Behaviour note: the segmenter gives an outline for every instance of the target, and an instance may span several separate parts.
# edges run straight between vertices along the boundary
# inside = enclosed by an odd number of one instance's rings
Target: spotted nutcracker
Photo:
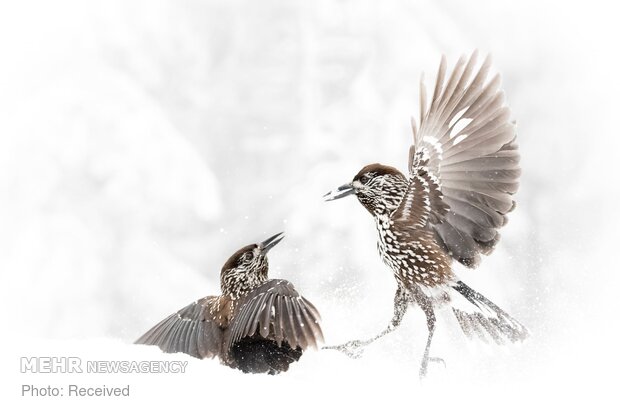
[[[477,51],[469,59],[461,58],[448,78],[445,56],[441,61],[433,94],[428,106],[423,78],[420,87],[420,128],[412,117],[413,141],[409,151],[409,175],[405,176],[395,168],[376,163],[363,167],[351,182],[325,195],[325,199],[330,201],[354,194],[374,218],[379,237],[378,244],[379,254],[394,274],[398,285],[394,301],[394,316],[387,328],[378,335],[368,340],[354,340],[339,346],[326,347],[342,351],[353,357],[359,356],[363,347],[394,330],[401,322],[410,303],[419,306],[426,316],[428,337],[420,368],[420,377],[426,375],[429,359],[429,351],[436,323],[435,309],[449,306],[465,334],[470,337],[490,338],[498,343],[523,341],[529,333],[525,327],[489,300],[458,279],[451,265],[456,261],[467,267],[477,267],[481,254],[490,254],[499,240],[498,229],[507,223],[506,214],[514,209],[513,195],[517,190],[520,173],[518,148],[516,142],[515,124],[511,121],[509,108],[505,104],[499,74],[487,81],[491,64],[489,56],[476,71]]]
[[[136,344],[156,345],[167,353],[182,352],[198,358],[209,358],[218,357],[222,363],[245,372],[275,374],[288,370],[290,364],[299,360],[305,350],[311,347],[316,349],[323,339],[319,313],[313,305],[298,293],[289,281],[278,279],[268,279],[268,263],[266,255],[269,250],[282,240],[283,236],[279,233],[258,244],[252,244],[242,248],[232,255],[223,266],[220,277],[222,294],[218,296],[210,296],[200,299],[171,315],[152,328],[137,340]]]

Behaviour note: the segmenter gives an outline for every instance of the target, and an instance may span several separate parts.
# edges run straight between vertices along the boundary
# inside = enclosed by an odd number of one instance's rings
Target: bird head
[[[268,277],[268,266],[267,253],[284,238],[282,232],[268,238],[262,242],[245,246],[234,253],[226,262],[222,268],[220,276],[222,293],[228,295],[232,295],[235,299],[241,297],[254,288],[262,284]]]
[[[388,214],[397,208],[404,195],[408,184],[407,180],[403,174],[395,168],[376,163],[365,166],[357,173],[351,182],[341,186],[334,190],[324,195],[324,200],[329,201],[339,199],[354,194],[362,204],[371,214],[376,215]]]

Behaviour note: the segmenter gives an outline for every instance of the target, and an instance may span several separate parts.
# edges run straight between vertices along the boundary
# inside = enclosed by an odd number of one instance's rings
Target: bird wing
[[[304,350],[309,347],[318,348],[318,343],[324,340],[320,324],[320,316],[313,304],[299,294],[291,283],[285,280],[272,279],[252,291],[240,300],[237,313],[231,321],[230,332],[225,348],[229,349],[236,342],[245,337],[254,335],[258,332],[263,338],[271,337],[279,346],[283,342],[288,342],[292,348],[300,347]]]
[[[222,339],[223,335],[220,323],[217,319],[217,311],[212,311],[218,304],[218,297],[210,296],[196,301],[166,318],[153,327],[137,340],[135,344],[155,345],[160,347],[163,352],[170,353],[182,352],[197,358],[211,358],[221,355]]]
[[[443,196],[441,192],[439,181],[430,171],[428,166],[429,160],[429,156],[420,156],[414,171],[411,175],[407,189],[404,196],[399,205],[392,215],[392,219],[399,228],[418,229],[426,227],[427,223],[436,224],[440,223],[449,209],[448,205],[443,202]]]
[[[427,195],[431,210],[428,214],[437,218],[431,225],[447,252],[464,265],[474,267],[480,262],[480,253],[489,254],[499,240],[498,229],[507,223],[505,215],[514,208],[513,194],[517,191],[520,172],[518,147],[516,143],[516,126],[510,119],[510,111],[504,101],[504,93],[500,89],[500,78],[498,74],[488,81],[491,60],[488,56],[476,72],[477,51],[467,60],[462,56],[447,79],[446,58],[442,57],[433,94],[428,107],[425,85],[422,79],[420,94],[420,129],[412,118],[414,142],[410,149],[409,168],[412,183],[402,202],[410,205],[398,209],[410,211],[414,209],[412,203],[417,203],[415,191],[421,191],[415,177],[424,174],[437,183],[440,202],[433,203],[433,190]],[[417,195],[417,199],[424,200],[424,195]]]

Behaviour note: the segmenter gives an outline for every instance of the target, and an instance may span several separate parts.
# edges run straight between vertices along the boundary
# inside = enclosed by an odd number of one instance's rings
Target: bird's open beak
[[[283,232],[281,232],[277,234],[270,237],[264,241],[259,244],[259,248],[260,248],[262,255],[267,254],[267,252],[281,241],[284,237]]]
[[[338,199],[354,194],[356,191],[352,184],[346,184],[341,186],[336,189],[329,192],[322,197],[326,201],[330,201]]]

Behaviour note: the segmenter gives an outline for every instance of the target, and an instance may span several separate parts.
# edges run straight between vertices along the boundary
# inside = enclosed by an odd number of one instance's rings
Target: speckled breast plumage
[[[416,284],[431,287],[444,283],[453,278],[449,259],[436,242],[432,233],[425,229],[421,229],[413,231],[401,231],[386,214],[375,217],[379,238],[377,245],[379,253],[383,260],[392,270],[398,282],[410,289]]]

